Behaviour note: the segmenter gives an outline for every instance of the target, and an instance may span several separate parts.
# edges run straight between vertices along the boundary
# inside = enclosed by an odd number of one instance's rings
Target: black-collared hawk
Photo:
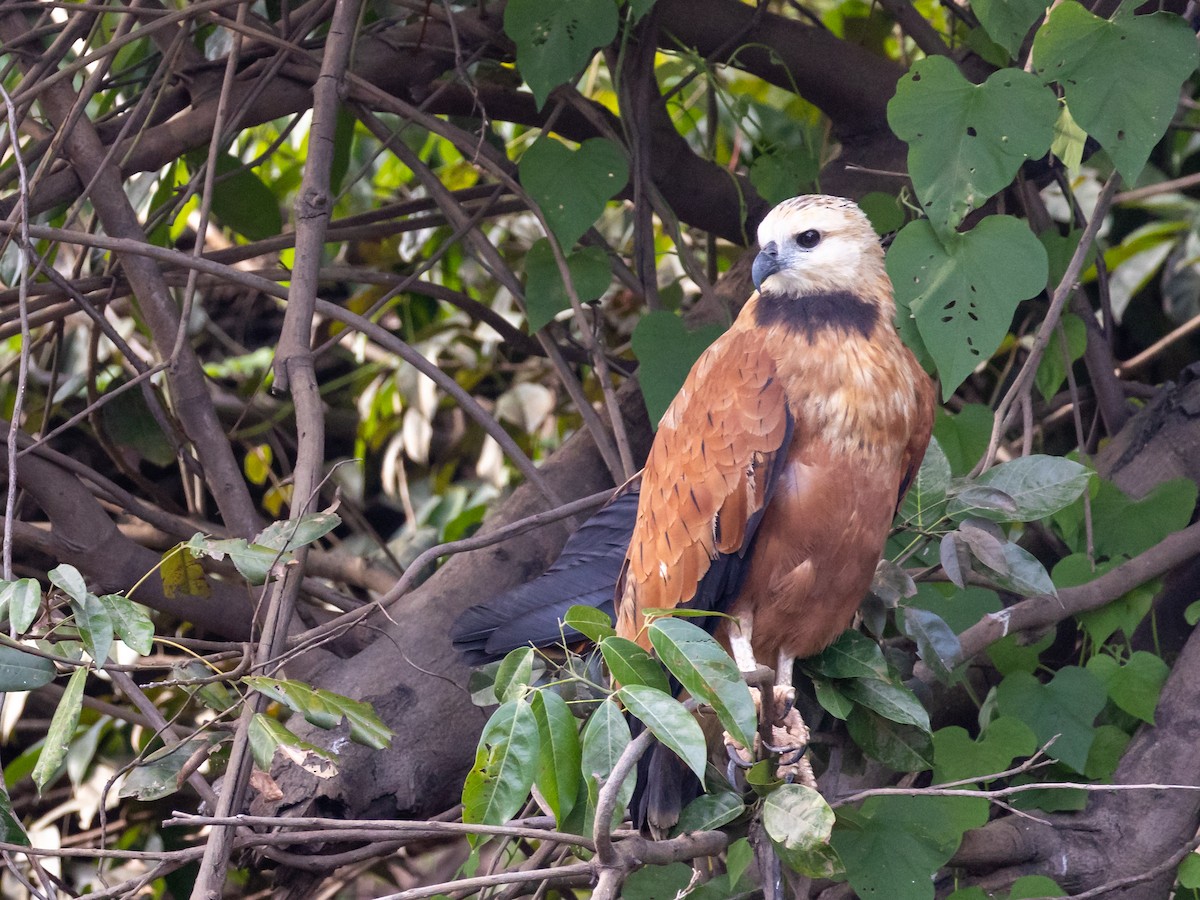
[[[866,216],[850,199],[810,194],[785,201],[771,211],[758,228],[760,251],[752,270],[757,289],[730,328],[701,355],[661,421],[644,469],[614,501],[578,531],[547,575],[466,613],[454,628],[455,643],[476,658],[500,655],[527,642],[546,644],[560,640],[559,619],[573,603],[615,604],[617,632],[649,649],[643,610],[679,607],[722,611],[733,618],[704,618],[744,672],[771,665],[777,673],[777,696],[787,699],[795,659],[818,653],[848,627],[871,582],[896,510],[921,461],[932,429],[934,386],[894,329],[895,308],[881,244]]]

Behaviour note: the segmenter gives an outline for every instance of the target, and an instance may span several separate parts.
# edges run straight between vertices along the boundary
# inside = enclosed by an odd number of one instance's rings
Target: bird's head
[[[868,296],[881,293],[890,296],[890,285],[886,278],[882,246],[867,217],[852,200],[828,195],[804,195],[781,202],[767,215],[758,228],[759,253],[753,264],[753,281],[761,293],[792,296],[850,291]]]

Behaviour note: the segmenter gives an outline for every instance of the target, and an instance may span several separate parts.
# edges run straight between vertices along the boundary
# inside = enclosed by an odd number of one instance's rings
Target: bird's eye
[[[821,235],[816,229],[810,229],[796,235],[796,243],[802,248],[807,249],[811,249],[817,246],[821,239]]]

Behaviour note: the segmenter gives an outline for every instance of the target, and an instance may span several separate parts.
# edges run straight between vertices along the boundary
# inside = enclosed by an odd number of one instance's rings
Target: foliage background
[[[848,874],[793,882],[799,896],[1163,896],[1195,893],[1199,786],[1196,527],[1198,226],[1194,35],[1183,3],[1040,2],[603,0],[450,3],[202,0],[196,3],[6,3],[0,12],[3,100],[0,396],[5,414],[3,717],[5,896],[251,895],[377,896],[455,879],[468,852],[451,823],[484,720],[445,632],[459,610],[542,571],[580,518],[641,463],[658,416],[690,362],[746,298],[752,229],[774,201],[809,189],[857,197],[886,233],[904,335],[941,379],[938,448],[896,551],[919,585],[874,614],[890,678],[916,687],[929,733],[897,732],[876,706],[843,707],[817,670],[813,701],[844,710],[821,721],[823,788],[838,814],[832,842]],[[1054,737],[1045,779],[1130,789],[1023,791],[949,805],[928,784],[990,776],[1021,765]],[[470,864],[586,884],[596,872],[556,844],[515,831]],[[1078,501],[1048,502],[1044,476],[1027,492],[982,470],[1032,453],[1096,470]],[[738,821],[671,850],[664,863],[728,846],[724,879],[754,881]],[[642,870],[625,862],[626,896],[676,888],[691,877],[678,862]],[[1034,775],[1025,770],[982,785],[1004,793]],[[858,792],[900,784],[908,793],[848,802]],[[195,820],[251,810],[260,820]],[[510,525],[519,536],[472,550]]]

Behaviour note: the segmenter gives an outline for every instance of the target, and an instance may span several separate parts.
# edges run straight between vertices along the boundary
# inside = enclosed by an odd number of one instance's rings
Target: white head
[[[890,296],[890,284],[886,279],[883,250],[878,237],[863,211],[850,199],[826,195],[804,195],[781,202],[764,219],[758,229],[760,252],[753,265],[755,286],[764,294],[795,295],[849,291],[871,299],[881,292]]]

